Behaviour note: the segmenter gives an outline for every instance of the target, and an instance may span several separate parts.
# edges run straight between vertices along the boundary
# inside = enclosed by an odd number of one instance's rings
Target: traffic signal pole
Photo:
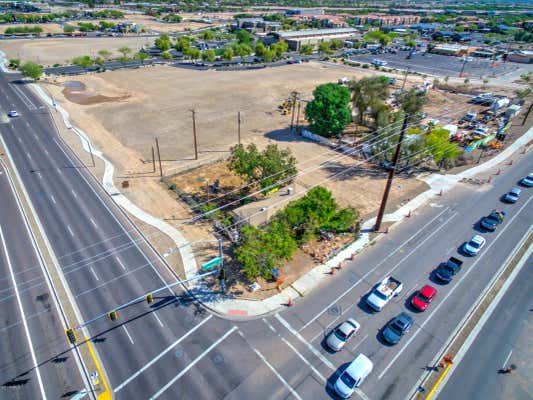
[[[378,231],[380,229],[385,210],[389,195],[392,184],[393,179],[396,169],[400,153],[401,147],[405,134],[409,118],[408,114],[405,114],[396,149],[392,162],[392,167],[389,171],[388,178],[386,184],[385,189],[379,211],[376,220],[374,227],[374,231]]]

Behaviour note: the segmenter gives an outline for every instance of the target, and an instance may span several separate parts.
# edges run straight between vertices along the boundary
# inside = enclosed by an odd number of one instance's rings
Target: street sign
[[[222,258],[220,257],[216,257],[203,264],[202,265],[201,269],[203,270],[201,271],[206,271],[222,263]]]

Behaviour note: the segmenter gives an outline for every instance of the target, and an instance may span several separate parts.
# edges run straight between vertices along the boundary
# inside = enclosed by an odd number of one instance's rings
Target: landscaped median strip
[[[417,386],[414,392],[408,398],[430,400],[438,395],[449,378],[453,373],[456,365],[458,365],[484,324],[488,319],[499,302],[532,253],[533,238],[530,230],[515,247],[503,265],[502,269],[493,279],[460,324],[456,332],[438,355],[437,360],[442,359],[435,367],[430,370]],[[432,374],[434,372],[445,366],[440,374]],[[428,393],[425,389],[431,387]]]

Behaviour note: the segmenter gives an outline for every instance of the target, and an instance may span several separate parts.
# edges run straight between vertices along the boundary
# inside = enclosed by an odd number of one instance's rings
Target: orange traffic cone
[[[339,262],[337,268],[339,270],[343,269],[342,268],[342,262]]]
[[[292,299],[289,295],[288,300],[286,306],[288,307],[292,307],[293,305]]]

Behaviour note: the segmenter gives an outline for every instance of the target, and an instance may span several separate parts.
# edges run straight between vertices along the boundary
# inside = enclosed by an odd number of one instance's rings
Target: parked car
[[[384,278],[381,282],[377,283],[366,299],[366,303],[374,310],[380,312],[391,299],[399,294],[403,288],[403,284],[398,280],[391,276],[389,276]]]
[[[419,311],[425,311],[426,309],[433,300],[438,293],[436,289],[429,285],[425,285],[422,289],[415,294],[411,301],[412,308],[413,307]]]
[[[350,364],[337,379],[334,385],[335,392],[342,398],[348,398],[355,392],[355,388],[360,386],[364,380],[371,372],[373,368],[373,364],[371,360],[363,354],[361,352]]]
[[[520,180],[520,184],[526,187],[533,187],[533,173],[532,173],[525,177]]]
[[[512,203],[513,204],[517,202],[520,196],[521,192],[521,190],[520,189],[515,187],[516,188],[512,188],[504,197],[503,200],[508,203]]]
[[[449,283],[452,279],[461,269],[463,261],[454,257],[450,257],[450,258],[447,262],[440,265],[437,269],[435,273],[436,277],[442,282]]]
[[[505,211],[501,210],[503,211],[495,211],[491,212],[488,216],[483,217],[480,224],[484,229],[492,232],[495,231],[497,226],[502,223],[505,215]]]
[[[401,339],[410,329],[414,321],[412,317],[407,314],[408,313],[403,312],[389,322],[384,329],[382,333],[383,339],[387,342],[391,344],[397,344]]]
[[[470,122],[476,119],[477,115],[477,113],[473,112],[469,112],[464,116],[463,116],[459,122]]]
[[[14,110],[12,110],[8,112],[8,116],[12,118],[17,117],[19,116],[18,112]]]
[[[351,318],[346,321],[342,323],[334,329],[332,331],[328,336],[326,340],[326,343],[329,348],[334,351],[340,351],[351,338],[358,332],[360,328],[360,324],[356,321]]]
[[[463,251],[467,254],[473,256],[477,255],[479,252],[484,246],[486,242],[486,241],[482,236],[478,235],[474,235],[469,241],[464,243],[463,247]]]
[[[373,65],[378,66],[385,66],[389,63],[387,61],[376,59],[375,58],[372,62]]]

